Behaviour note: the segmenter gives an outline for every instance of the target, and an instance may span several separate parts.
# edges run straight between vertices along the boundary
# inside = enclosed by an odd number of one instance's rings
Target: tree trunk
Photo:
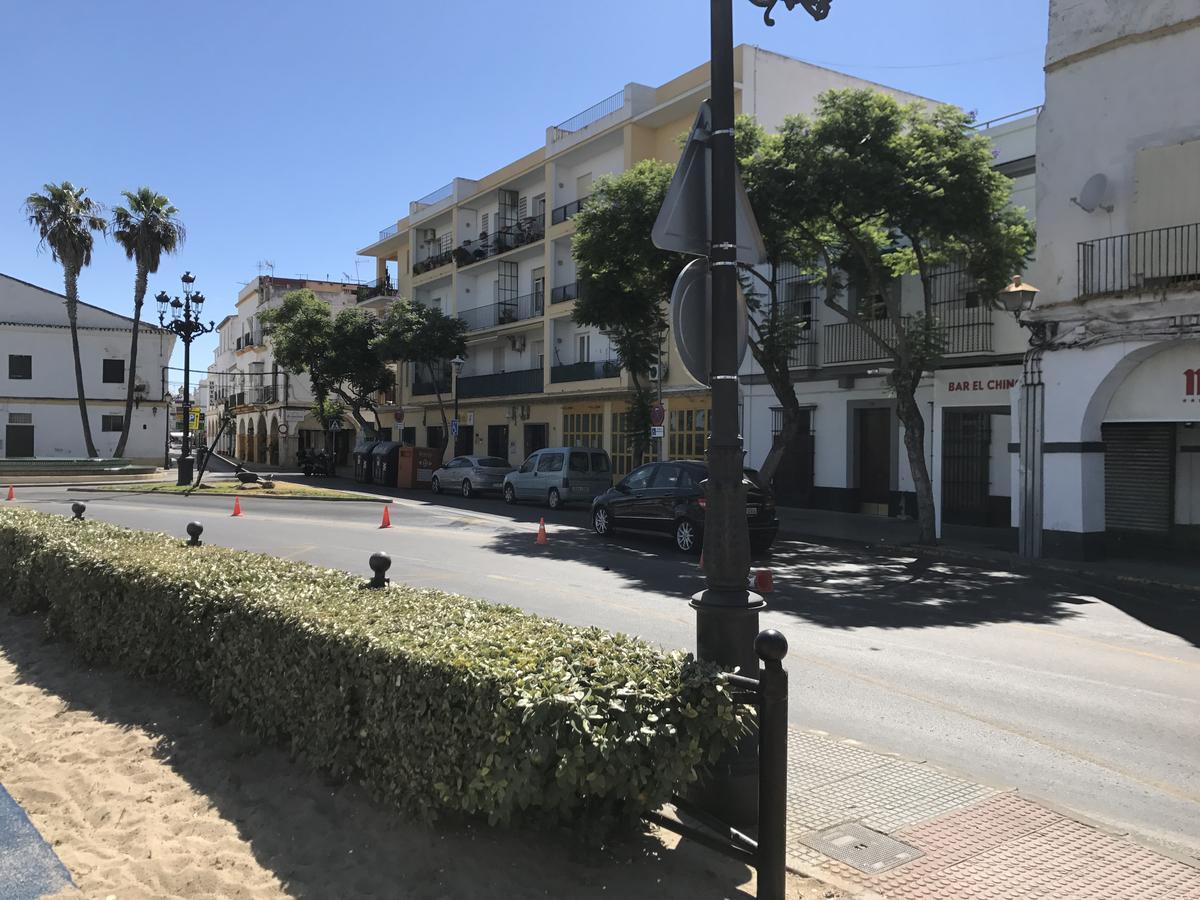
[[[757,343],[750,342],[751,353],[764,371],[782,408],[782,427],[780,433],[774,436],[772,447],[759,470],[764,484],[770,484],[787,451],[800,436],[800,406],[785,361],[781,369],[777,360],[770,359]]]
[[[134,399],[137,364],[139,327],[147,286],[148,274],[145,266],[139,262],[135,282],[135,299],[132,336],[127,375],[127,393],[121,433],[114,455],[115,458],[123,458],[131,427]]]
[[[94,444],[88,415],[77,326],[77,284],[78,272],[66,266],[64,270],[66,297],[66,304],[70,328],[77,390],[77,397],[88,458],[98,458],[99,454]]]
[[[630,372],[634,387],[634,395],[630,401],[630,414],[628,419],[630,431],[629,438],[631,445],[632,468],[639,468],[644,462],[648,441],[648,427],[650,411],[650,404],[648,392],[642,387],[636,373]]]
[[[936,544],[935,507],[931,479],[925,457],[925,423],[913,391],[906,387],[897,389],[898,416],[905,429],[905,444],[911,473],[913,478],[918,508],[919,542],[925,544]],[[913,380],[914,385],[919,378]]]

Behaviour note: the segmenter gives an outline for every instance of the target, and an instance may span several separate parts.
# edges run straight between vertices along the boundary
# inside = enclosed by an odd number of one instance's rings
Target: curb
[[[277,501],[344,502],[359,502],[392,503],[396,501],[392,498],[344,492],[350,496],[337,498],[327,497],[285,496],[271,494],[267,492],[233,492],[217,494],[201,494],[200,496],[217,498],[246,496],[251,498]],[[68,492],[75,491],[94,493],[100,492],[116,494],[159,495],[182,497],[186,498],[192,496],[173,492],[146,490],[109,489],[104,491],[89,491],[85,488],[67,487]]]

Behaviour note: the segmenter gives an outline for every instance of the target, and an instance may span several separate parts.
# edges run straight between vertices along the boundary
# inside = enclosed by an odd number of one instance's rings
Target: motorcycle
[[[334,472],[333,457],[323,449],[315,450],[301,450],[299,454],[299,461],[303,472],[306,477],[310,477],[314,475],[323,476],[332,476]]]

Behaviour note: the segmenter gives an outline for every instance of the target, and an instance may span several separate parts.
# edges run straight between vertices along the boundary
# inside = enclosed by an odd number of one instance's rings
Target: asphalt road
[[[777,586],[761,624],[784,631],[790,644],[792,723],[938,765],[986,784],[1009,787],[1200,860],[1200,600],[1147,587],[1102,585],[1080,576],[1029,576],[927,560],[872,555],[855,548],[782,541],[769,560]],[[89,517],[182,535],[187,520],[203,520],[206,541],[364,573],[370,553],[380,548],[393,556],[392,579],[507,603],[569,622],[634,633],[670,648],[689,648],[695,643],[689,597],[703,586],[696,559],[676,555],[668,542],[622,535],[605,542],[586,530],[586,511],[506,507],[499,499],[402,499],[390,507],[393,529],[379,530],[381,504],[246,500],[243,518],[231,518],[229,498],[75,492],[31,487],[19,489],[18,503],[64,514],[72,500],[86,499]],[[548,547],[535,547],[536,521],[544,514],[551,535]]]

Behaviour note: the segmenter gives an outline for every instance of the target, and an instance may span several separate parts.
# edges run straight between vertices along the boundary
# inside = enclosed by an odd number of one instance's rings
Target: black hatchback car
[[[594,499],[592,509],[593,528],[598,535],[607,536],[618,528],[671,535],[679,551],[692,552],[699,550],[703,541],[707,468],[703,462],[686,460],[649,463],[637,468],[614,487]],[[771,547],[778,530],[778,521],[773,497],[757,482],[757,472],[745,470],[744,479],[747,489],[746,513],[752,552],[759,555]]]

